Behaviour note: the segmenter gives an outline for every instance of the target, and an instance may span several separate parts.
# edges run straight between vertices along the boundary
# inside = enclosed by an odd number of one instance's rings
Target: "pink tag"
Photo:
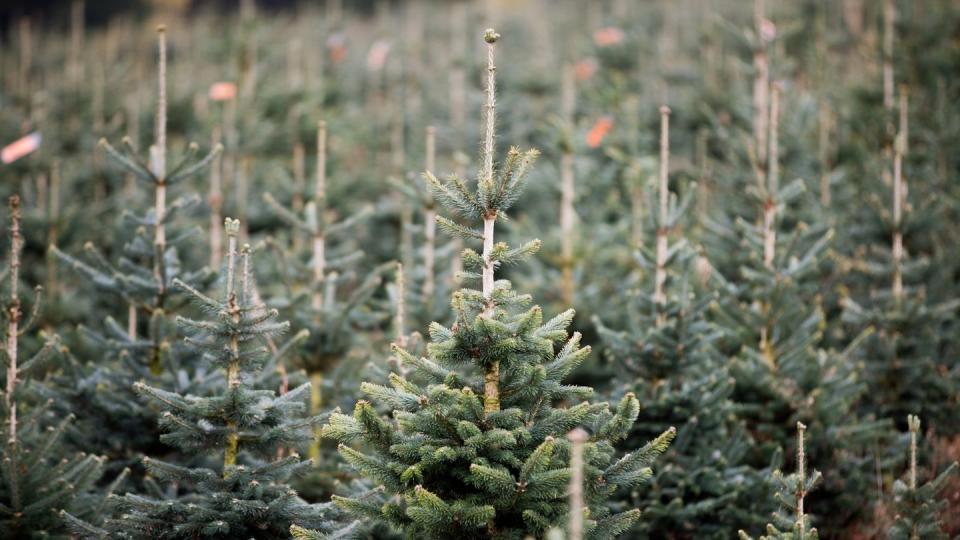
[[[42,135],[38,132],[33,132],[4,147],[0,153],[0,159],[3,163],[8,164],[13,162],[37,150],[40,146],[42,142]]]
[[[625,36],[624,32],[620,29],[616,27],[606,27],[596,30],[593,34],[593,40],[597,46],[604,47],[615,45],[621,43]]]
[[[374,72],[381,70],[384,66],[387,58],[391,49],[391,45],[388,41],[382,40],[378,40],[372,44],[367,56],[367,69]]]
[[[230,82],[218,82],[211,85],[209,91],[209,97],[214,101],[226,101],[234,99],[236,97],[237,89],[235,84]]]
[[[760,29],[762,37],[766,41],[772,41],[776,37],[777,31],[776,25],[769,19],[764,18],[761,22]]]

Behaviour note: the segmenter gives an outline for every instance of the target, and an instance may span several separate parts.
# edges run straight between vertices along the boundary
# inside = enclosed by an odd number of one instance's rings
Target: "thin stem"
[[[319,372],[310,375],[311,388],[310,409],[311,416],[319,414],[322,404],[322,394],[323,374]],[[321,455],[320,450],[320,439],[321,427],[317,425],[314,429],[314,436],[310,444],[308,454],[315,467],[319,467]]]
[[[908,415],[908,426],[910,434],[910,451],[909,488],[914,491],[917,486],[917,444],[918,434],[920,427],[920,421],[919,417],[912,415]]]
[[[669,122],[670,108],[664,105],[660,109],[661,120],[660,143],[660,153],[658,194],[659,204],[658,225],[656,235],[656,257],[654,303],[656,304],[658,312],[656,322],[659,327],[665,322],[663,311],[666,301],[664,288],[666,279],[666,270],[665,266],[668,249],[669,203],[668,176],[669,166]]]
[[[292,208],[295,213],[299,213],[303,210],[304,204],[305,180],[305,150],[303,144],[298,142],[294,145],[292,155],[292,165],[294,181],[294,191],[292,199]]]
[[[395,333],[395,341],[400,347],[404,347],[406,344],[405,319],[405,284],[404,267],[402,263],[398,262],[395,275],[396,297],[394,325]]]
[[[9,198],[9,204],[11,224],[11,241],[9,271],[10,289],[10,301],[7,307],[8,313],[8,322],[5,346],[8,359],[5,399],[9,414],[9,444],[17,444],[17,404],[14,398],[14,394],[17,384],[17,373],[19,324],[22,314],[18,288],[19,282],[20,256],[20,250],[22,246],[22,239],[20,225],[20,200],[19,195],[14,195]]]
[[[235,283],[236,260],[239,229],[239,221],[227,218],[225,226],[228,237],[227,266],[226,292],[228,312],[234,325],[239,323],[241,307],[239,303]],[[227,423],[227,444],[224,455],[224,464],[223,477],[228,477],[228,469],[236,465],[239,440],[238,427],[236,421],[231,419]],[[239,382],[239,336],[235,331],[231,336],[229,345],[230,357],[226,373],[227,391],[231,391]],[[241,287],[245,289],[245,283],[241,283]]]
[[[487,45],[487,69],[484,142],[483,149],[483,165],[480,181],[492,187],[494,181],[493,176],[494,146],[496,107],[496,69],[494,61],[494,52],[495,44],[500,36],[492,29],[487,29],[483,37]],[[494,287],[494,273],[495,265],[492,255],[494,244],[494,227],[497,216],[496,209],[488,209],[483,218],[484,223],[483,244],[482,292],[487,304],[482,316],[489,316],[493,310],[491,298]],[[499,361],[495,361],[486,367],[484,379],[484,411],[487,415],[500,411],[499,372]]]
[[[754,143],[757,150],[757,158],[762,167],[766,159],[769,101],[769,63],[767,51],[767,41],[764,36],[763,27],[765,19],[764,14],[764,0],[754,0],[754,14],[755,38],[753,63],[754,67],[753,102],[753,121]]]
[[[241,159],[236,181],[236,202],[237,212],[240,217],[240,237],[244,239],[248,237],[247,233],[248,221],[248,198],[250,180],[252,175],[252,158],[245,154]]]
[[[210,267],[216,269],[220,267],[222,256],[222,243],[223,225],[222,210],[223,198],[222,175],[222,153],[216,153],[210,169],[210,183],[208,195],[208,203],[210,207]],[[213,143],[217,144],[221,138],[220,127],[215,125],[212,136]]]
[[[325,246],[325,230],[324,223],[326,211],[326,161],[327,129],[325,121],[319,121],[318,127],[317,152],[318,156],[313,211],[317,214],[313,217],[316,224],[312,245],[313,257],[313,291],[312,306],[318,315],[322,312],[324,300],[323,295],[323,284],[325,277],[326,261]]]
[[[131,300],[128,304],[127,327],[127,337],[132,342],[136,340],[137,335],[138,313],[136,304]]]
[[[576,428],[566,436],[571,443],[571,453],[570,464],[571,472],[569,492],[570,505],[569,540],[582,540],[584,531],[584,515],[584,492],[583,488],[584,480],[584,444],[590,439],[588,434],[583,428]]]
[[[800,532],[799,539],[805,538],[804,499],[806,494],[805,459],[804,436],[806,427],[802,422],[797,422],[797,428],[798,432],[797,436],[798,444],[797,456],[798,476],[798,480],[796,496],[796,502],[797,522]]]
[[[166,238],[164,220],[166,212],[166,133],[167,111],[166,79],[167,69],[166,33],[164,24],[157,27],[158,39],[159,60],[158,69],[158,105],[156,117],[156,141],[152,149],[153,172],[157,179],[155,187],[154,274],[158,289],[158,295],[162,298],[165,291],[165,284],[164,257]]]
[[[776,200],[779,189],[778,126],[779,122],[779,105],[780,87],[775,84],[771,93],[770,151],[766,190],[767,198],[764,209],[764,264],[768,269],[772,269],[775,257],[776,235],[777,202]]]
[[[487,72],[485,93],[486,99],[484,110],[485,127],[482,154],[483,160],[481,174],[481,181],[493,183],[494,144],[496,113],[496,68],[494,58],[495,43],[500,36],[494,30],[488,29],[484,36],[487,43]]]
[[[435,258],[436,236],[436,214],[435,203],[428,189],[424,206],[424,234],[425,238],[424,253],[425,276],[422,288],[422,296],[427,306],[431,308],[435,285]],[[435,144],[436,130],[434,126],[427,126],[426,131],[426,170],[432,173],[435,171]]]
[[[902,164],[907,144],[906,140],[907,118],[907,98],[906,93],[901,93],[900,100],[900,128],[894,146],[893,173],[893,221],[894,229],[892,245],[893,269],[893,276],[892,291],[895,299],[898,303],[903,297],[903,284],[902,267],[904,255],[902,225],[903,202],[906,187],[902,175]]]
[[[574,208],[575,196],[575,176],[573,146],[572,141],[564,145],[564,151],[561,157],[561,192],[560,215],[562,275],[561,291],[564,304],[570,306],[573,302],[574,291],[573,274],[575,212]],[[576,96],[575,91],[575,73],[572,65],[566,64],[563,69],[561,105],[563,122],[570,133],[570,138],[573,138],[575,105]]]

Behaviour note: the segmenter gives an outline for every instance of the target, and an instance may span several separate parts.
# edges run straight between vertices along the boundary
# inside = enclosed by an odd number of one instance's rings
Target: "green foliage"
[[[888,532],[888,537],[894,540],[923,538],[924,539],[946,539],[950,537],[941,528],[940,517],[948,506],[948,502],[938,498],[957,469],[957,462],[953,462],[944,470],[924,484],[917,486],[917,464],[916,460],[917,436],[920,430],[920,418],[910,415],[907,420],[911,439],[911,454],[907,482],[899,478],[894,485],[894,507],[896,518]]]
[[[526,295],[516,294],[507,281],[493,279],[494,268],[523,259],[540,246],[536,240],[517,248],[493,242],[494,224],[518,199],[536,152],[511,149],[500,171],[494,174],[492,148],[488,143],[482,156],[487,168],[482,169],[475,192],[456,176],[445,183],[426,173],[437,201],[467,219],[484,222],[483,234],[451,226],[468,240],[483,238],[484,253],[464,250],[466,277],[482,280],[483,290],[463,289],[454,293],[451,302],[455,317],[452,327],[432,323],[426,357],[418,358],[396,345],[394,350],[407,374],[390,376],[391,387],[365,383],[361,391],[392,409],[392,418],[382,418],[369,401],[358,401],[352,416],[334,412],[323,434],[340,442],[341,455],[357,470],[393,496],[377,512],[366,510],[354,499],[334,498],[344,507],[402,528],[407,535],[434,538],[516,538],[542,534],[567,520],[566,492],[570,479],[568,430],[586,425],[593,434],[584,450],[585,503],[589,508],[588,531],[591,538],[610,538],[622,532],[639,516],[635,510],[612,515],[603,503],[619,488],[634,488],[651,477],[650,464],[666,449],[676,432],[671,428],[639,450],[616,459],[613,445],[625,438],[640,409],[634,394],[625,395],[614,411],[606,404],[574,403],[590,396],[592,389],[564,384],[564,378],[586,357],[590,348],[580,348],[580,335],[568,337],[566,329],[575,314],[571,309],[545,322],[540,308]],[[492,30],[485,35],[491,45],[487,103],[493,104]],[[488,110],[487,142],[493,141],[493,108]],[[360,451],[347,445],[362,441]]]
[[[118,515],[105,521],[102,528],[78,525],[75,532],[91,538],[193,538],[200,534],[213,538],[233,538],[255,535],[259,538],[286,538],[291,524],[298,523],[317,528],[330,528],[325,506],[307,504],[285,483],[288,479],[312,466],[295,454],[277,459],[278,449],[312,439],[311,426],[320,419],[303,416],[309,383],[278,396],[273,390],[258,390],[251,385],[250,377],[270,355],[265,339],[285,333],[290,323],[276,322],[277,312],[255,300],[248,245],[237,255],[238,221],[227,218],[226,228],[229,241],[223,291],[217,298],[208,296],[177,280],[174,284],[185,291],[207,316],[203,321],[179,317],[178,322],[187,334],[186,342],[198,359],[212,367],[226,370],[226,388],[210,396],[180,395],[137,382],[135,389],[164,410],[159,420],[162,441],[188,453],[223,455],[222,468],[188,467],[149,458],[144,461],[150,476],[182,487],[183,495],[159,500],[130,493],[115,502]]]
[[[66,508],[87,516],[97,516],[102,509],[101,497],[93,490],[102,473],[104,459],[100,456],[69,452],[62,445],[63,434],[75,416],[57,419],[50,400],[44,400],[36,387],[42,383],[39,376],[57,360],[62,359],[60,336],[43,332],[38,336],[40,347],[21,358],[20,342],[23,335],[31,331],[40,309],[40,288],[37,289],[29,319],[22,321],[24,306],[19,295],[21,256],[23,238],[20,226],[21,213],[19,196],[10,197],[10,254],[0,283],[6,284],[9,291],[3,302],[0,320],[4,329],[3,348],[0,352],[4,369],[0,377],[3,387],[0,417],[3,427],[3,441],[0,453],[0,538],[13,540],[62,536],[68,531],[58,513]]]

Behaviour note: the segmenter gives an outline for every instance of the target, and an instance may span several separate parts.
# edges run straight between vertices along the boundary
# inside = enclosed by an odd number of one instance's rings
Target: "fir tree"
[[[718,349],[721,331],[708,320],[710,303],[716,301],[699,286],[696,272],[696,252],[682,239],[671,245],[669,237],[683,224],[685,212],[696,186],[688,186],[688,194],[681,201],[668,189],[669,109],[662,106],[660,170],[655,187],[656,212],[646,221],[655,232],[655,242],[642,242],[636,254],[638,269],[630,275],[631,301],[621,330],[594,318],[608,356],[627,383],[613,391],[618,394],[633,392],[644,405],[627,441],[634,446],[670,425],[678,425],[678,436],[664,458],[663,464],[651,482],[651,488],[641,493],[631,493],[631,503],[644,508],[644,519],[637,524],[637,533],[654,538],[673,534],[725,538],[733,528],[761,522],[757,471],[744,463],[753,444],[736,418],[737,411],[731,399],[735,384]]]
[[[302,210],[302,216],[283,206],[269,192],[263,195],[264,200],[277,217],[292,228],[292,235],[307,235],[309,248],[291,251],[276,245],[281,267],[280,275],[287,297],[280,306],[295,318],[296,325],[309,329],[312,336],[302,345],[305,353],[300,356],[301,365],[312,376],[331,372],[357,343],[357,327],[369,327],[381,317],[370,311],[369,300],[379,285],[384,268],[378,268],[359,279],[352,267],[365,255],[349,239],[351,230],[359,225],[370,213],[369,207],[337,222],[328,202],[327,173],[327,124],[320,120],[317,131],[317,161],[316,178],[312,195]]]
[[[40,310],[40,287],[36,288],[36,296],[27,322],[22,320],[25,307],[19,295],[21,262],[22,234],[20,227],[21,212],[19,196],[15,195],[9,199],[10,221],[10,257],[2,276],[9,286],[9,297],[3,305],[2,316],[5,331],[3,340],[4,384],[2,408],[3,442],[0,448],[0,539],[21,539],[65,537],[67,531],[57,512],[67,508],[80,514],[94,516],[102,509],[101,499],[93,490],[102,473],[103,458],[97,456],[64,452],[63,433],[75,417],[58,418],[54,413],[52,400],[39,400],[34,387],[42,382],[30,379],[43,373],[61,353],[63,348],[57,335],[43,332],[38,336],[39,347],[31,355],[21,358],[20,338],[30,330]]]
[[[616,489],[636,486],[651,477],[650,463],[665,449],[676,432],[671,428],[640,449],[616,461],[613,444],[625,437],[640,407],[635,395],[628,393],[612,411],[606,403],[565,405],[590,396],[591,388],[564,385],[562,381],[591,351],[580,347],[579,333],[568,338],[565,329],[573,317],[572,309],[544,323],[540,307],[529,307],[530,297],[514,292],[508,282],[494,280],[494,269],[532,254],[540,245],[536,240],[515,248],[494,241],[494,227],[518,198],[537,151],[510,150],[498,174],[494,169],[495,85],[494,47],[500,36],[494,30],[486,30],[487,62],[485,130],[476,192],[455,176],[444,184],[428,172],[427,178],[438,202],[466,218],[482,222],[483,230],[469,228],[439,216],[439,226],[468,240],[482,241],[483,251],[464,250],[467,277],[481,282],[481,290],[462,289],[452,295],[455,323],[449,328],[433,322],[426,357],[417,357],[396,346],[393,350],[410,371],[408,376],[390,375],[391,387],[367,383],[361,389],[374,401],[391,407],[391,418],[381,418],[370,401],[359,400],[352,416],[334,413],[323,434],[341,442],[340,453],[362,474],[380,484],[388,499],[335,498],[338,503],[358,514],[401,527],[406,535],[430,538],[518,538],[543,535],[549,527],[567,523],[569,511],[566,502],[571,446],[565,434],[576,426],[590,429],[590,440],[583,444],[585,529],[589,538],[610,538],[624,531],[639,517],[638,509],[612,515],[604,504]],[[359,450],[347,445],[359,441],[365,445]]]
[[[312,426],[320,418],[303,416],[309,382],[278,396],[273,390],[257,390],[252,383],[252,375],[272,356],[264,341],[288,330],[289,323],[276,321],[278,313],[255,300],[249,245],[238,252],[239,221],[227,219],[225,225],[228,242],[223,291],[218,299],[207,296],[179,280],[173,282],[208,314],[206,321],[178,317],[178,322],[188,335],[186,342],[198,360],[225,371],[224,389],[211,396],[183,395],[137,382],[135,390],[164,410],[159,421],[163,442],[179,447],[183,452],[222,456],[220,468],[188,467],[147,457],[144,463],[152,476],[178,485],[187,492],[178,497],[159,500],[130,493],[115,502],[119,515],[96,527],[68,515],[77,533],[88,538],[241,538],[287,538],[292,523],[323,529],[332,528],[327,506],[306,504],[286,483],[290,477],[311,468],[311,463],[294,454],[278,459],[278,449],[303,443],[312,439]]]
[[[851,337],[837,350],[825,347],[824,332],[827,324],[819,294],[819,272],[835,232],[824,223],[792,223],[785,211],[801,205],[806,186],[800,178],[781,187],[779,137],[781,86],[775,83],[770,94],[770,114],[767,169],[754,169],[755,184],[746,188],[755,210],[741,215],[734,207],[732,223],[711,222],[711,233],[728,238],[717,242],[727,246],[740,244],[717,267],[739,267],[722,287],[723,294],[711,310],[713,320],[725,330],[720,349],[734,354],[729,369],[736,382],[732,397],[756,442],[752,462],[760,467],[768,465],[789,438],[783,426],[800,421],[810,427],[812,444],[807,452],[813,464],[831,464],[833,473],[822,491],[824,498],[839,498],[828,518],[838,525],[851,518],[846,509],[860,509],[861,491],[870,487],[876,462],[866,453],[889,433],[890,422],[860,412],[859,405],[867,390],[862,364],[855,363],[853,354],[874,329],[869,327]]]
[[[774,516],[775,523],[767,525],[766,534],[761,536],[758,540],[817,540],[819,536],[817,529],[811,527],[809,516],[805,513],[804,504],[806,495],[817,485],[821,478],[820,472],[815,470],[808,478],[806,471],[805,443],[804,438],[806,427],[802,422],[797,422],[797,471],[793,474],[785,476],[778,470],[773,473],[772,481],[776,487],[776,498],[781,506]],[[742,540],[751,540],[742,529],[739,533]]]
[[[873,164],[885,172],[890,165],[892,174],[889,190],[885,189],[888,204],[872,197],[862,211],[863,218],[852,234],[866,250],[849,262],[854,271],[849,280],[850,292],[843,300],[843,320],[854,329],[868,325],[876,328],[877,332],[868,339],[861,353],[871,389],[864,404],[867,411],[882,417],[902,418],[912,411],[923,417],[941,433],[951,436],[960,432],[960,424],[955,413],[960,403],[960,367],[948,352],[960,300],[948,296],[928,298],[921,279],[929,270],[931,259],[910,245],[920,243],[924,232],[935,227],[938,203],[935,197],[914,197],[915,204],[907,197],[909,169],[904,169],[908,152],[908,102],[906,93],[902,93],[899,102],[899,125],[893,148],[892,164],[884,160]]]
[[[328,205],[327,172],[327,123],[321,120],[317,127],[317,162],[314,188],[308,202],[300,204],[302,217],[295,212],[295,201],[290,209],[281,205],[269,192],[262,196],[274,214],[291,227],[292,245],[288,250],[276,238],[267,241],[276,253],[284,297],[272,304],[289,316],[296,326],[306,329],[308,337],[298,344],[295,356],[299,367],[307,371],[311,384],[311,414],[316,414],[333,404],[349,403],[357,388],[357,372],[363,364],[361,345],[365,336],[362,330],[371,328],[384,317],[372,305],[372,297],[379,287],[386,265],[376,268],[361,279],[354,268],[365,252],[356,248],[350,234],[369,214],[368,209],[336,222]],[[336,471],[337,457],[323,454],[318,427],[315,439],[310,445],[309,456],[318,468],[297,485],[310,499],[326,499],[336,488],[333,481],[343,476]],[[298,248],[296,238],[307,236],[306,248]]]
[[[173,315],[185,306],[185,297],[173,284],[176,279],[198,288],[210,282],[212,274],[206,266],[192,271],[190,261],[181,261],[181,250],[197,229],[177,228],[176,218],[200,200],[196,195],[182,196],[168,203],[168,189],[179,186],[205,168],[221,150],[219,144],[203,159],[194,160],[198,147],[192,143],[180,163],[167,168],[167,59],[165,27],[159,26],[158,99],[155,142],[150,148],[149,164],[139,158],[129,138],[125,138],[123,150],[116,149],[103,138],[99,143],[107,154],[138,181],[153,189],[154,205],[142,214],[126,211],[122,216],[124,229],[134,231],[121,248],[122,254],[115,263],[108,260],[102,248],[91,242],[84,244],[84,260],[73,257],[53,246],[53,252],[89,281],[95,288],[122,302],[125,324],[108,315],[101,330],[80,328],[100,358],[95,362],[71,361],[60,385],[65,398],[59,406],[81,413],[81,420],[90,424],[74,432],[79,444],[106,453],[114,466],[120,467],[136,463],[143,454],[156,449],[157,432],[150,429],[155,412],[141,402],[132,391],[134,382],[144,379],[158,385],[183,391],[210,383],[206,372],[194,370],[183,360],[188,351],[174,339]]]
[[[958,465],[956,461],[938,475],[922,485],[918,486],[917,447],[917,440],[920,429],[920,418],[910,414],[907,419],[910,439],[908,478],[906,482],[898,479],[894,485],[895,509],[896,514],[895,521],[888,532],[890,540],[945,540],[950,537],[941,530],[940,515],[947,506],[947,501],[937,499],[938,495],[945,487],[952,474],[956,472]]]

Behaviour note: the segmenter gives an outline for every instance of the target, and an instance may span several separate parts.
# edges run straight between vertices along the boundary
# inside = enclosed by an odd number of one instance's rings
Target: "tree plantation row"
[[[444,1],[307,2],[285,9],[248,0],[222,6],[170,1],[115,14],[99,3],[75,0],[62,12],[24,14],[0,35],[0,192],[8,198],[2,274],[2,445],[0,449],[0,539],[607,539],[946,539],[960,536],[960,249],[960,159],[953,150],[960,142],[960,6],[949,0],[906,0]]]

